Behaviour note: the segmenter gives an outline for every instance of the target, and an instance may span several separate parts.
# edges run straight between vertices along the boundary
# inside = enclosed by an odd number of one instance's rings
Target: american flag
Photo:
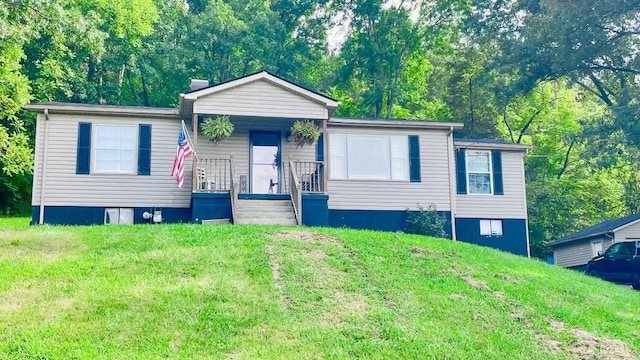
[[[189,143],[186,139],[185,133],[182,127],[178,136],[176,156],[175,157],[171,173],[171,176],[175,178],[178,184],[178,188],[183,188],[184,178],[184,163],[187,158],[194,154],[194,153]]]

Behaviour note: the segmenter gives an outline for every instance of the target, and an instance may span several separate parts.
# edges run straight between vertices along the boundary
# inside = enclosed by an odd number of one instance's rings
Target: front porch
[[[326,137],[321,136],[316,145],[298,147],[290,139],[290,129],[296,120],[313,121],[323,134],[327,133],[327,122],[338,106],[337,101],[274,75],[264,70],[229,82],[195,89],[180,96],[180,111],[189,129],[191,145],[199,155],[193,160],[192,179],[192,221],[196,222],[226,215],[233,222],[246,218],[250,212],[254,218],[260,215],[260,209],[253,211],[257,201],[272,200],[264,205],[263,213],[280,212],[282,216],[289,216],[287,207],[291,208],[296,224],[309,224],[309,217],[304,214],[308,204],[314,204],[312,213],[324,214],[322,219],[311,221],[314,225],[328,225],[325,164],[327,148]],[[200,125],[206,117],[228,116],[234,128],[231,136],[217,143],[211,142],[200,130]],[[277,201],[284,201],[280,207],[266,208]]]
[[[211,142],[199,131],[193,131],[194,125],[190,124],[192,142],[197,154],[193,161],[192,204],[192,221],[198,223],[209,220],[226,219],[234,223],[292,224],[323,225],[328,224],[328,216],[327,203],[323,137],[315,145],[298,147],[288,139],[288,132],[294,119],[251,118],[231,116],[230,119],[234,126],[234,133],[228,138],[216,143]],[[197,118],[198,125],[209,115],[204,115]],[[305,208],[314,209],[312,213],[305,214]],[[258,203],[262,209],[255,209]],[[321,218],[316,217],[313,213],[319,214]]]

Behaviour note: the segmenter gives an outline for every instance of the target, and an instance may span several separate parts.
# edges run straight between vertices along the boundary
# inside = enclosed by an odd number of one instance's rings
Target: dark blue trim
[[[480,236],[480,218],[456,218],[456,231],[457,239],[466,242],[499,249],[519,255],[528,256],[527,245],[526,220],[522,219],[493,219],[502,220],[503,228],[503,236]]]
[[[324,194],[302,194],[302,224],[308,226],[328,226],[329,224],[328,195]]]
[[[278,148],[277,152],[278,176],[277,183],[278,183],[276,192],[280,193],[281,185],[282,169],[280,168],[281,162],[281,153],[282,149],[281,142],[281,132],[275,131],[249,131],[249,180],[248,178],[249,185],[249,192],[253,193],[253,183],[252,179],[253,165],[253,146],[277,146]]]
[[[219,219],[228,219],[232,220],[231,201],[230,193],[192,193],[191,214],[190,221],[196,223],[200,223],[204,220]]]
[[[329,209],[329,225],[332,227],[346,227],[356,229],[364,229],[386,231],[400,231],[407,232],[407,211],[393,210],[343,210]],[[448,211],[438,211],[446,217],[446,222],[444,226],[448,237],[451,238],[451,213]]]
[[[456,157],[456,172],[457,176],[456,178],[457,190],[457,194],[467,194],[466,173],[466,168],[465,149],[457,149],[455,159]]]
[[[420,150],[419,135],[411,135],[408,137],[409,149],[409,158],[410,178],[410,182],[421,182],[421,173],[420,154]]]
[[[143,213],[146,212],[153,214],[154,211],[162,211],[163,223],[189,223],[191,218],[191,209],[189,208],[156,207],[135,207],[134,210],[134,224],[140,224],[151,223],[151,220],[145,220],[143,217]]]
[[[104,217],[105,207],[69,206],[45,206],[44,223],[54,225],[98,225],[104,223]],[[142,214],[146,211],[151,212],[154,210],[162,210],[163,222],[167,223],[190,222],[191,208],[153,207],[134,207],[134,224],[148,223],[150,221],[142,219]],[[32,224],[37,224],[39,219],[39,206],[33,206],[32,211]],[[133,208],[129,206],[121,206],[124,208]]]
[[[288,200],[291,198],[289,194],[256,194],[246,193],[244,194],[238,194],[238,198],[241,199],[267,200]]]
[[[39,223],[39,206],[32,206],[32,219],[30,223],[30,225],[35,225]]]
[[[138,175],[151,175],[151,147],[152,125],[148,124],[139,124],[139,128],[138,157]]]
[[[324,161],[324,134],[321,133],[318,140],[316,144],[316,161]]]
[[[502,160],[501,152],[500,150],[492,150],[492,158],[493,180],[493,185],[494,195],[504,195],[503,186]]]
[[[92,124],[87,122],[80,122],[78,125],[77,152],[76,167],[76,174],[90,174],[91,141]]]

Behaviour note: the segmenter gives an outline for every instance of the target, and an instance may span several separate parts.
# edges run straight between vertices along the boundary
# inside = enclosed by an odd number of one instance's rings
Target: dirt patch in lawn
[[[281,290],[283,287],[280,271],[280,264],[274,252],[272,245],[266,245],[266,249],[269,256],[272,270],[272,275],[275,288]]]
[[[283,240],[292,240],[308,242],[315,243],[323,243],[338,246],[343,246],[342,242],[336,238],[332,236],[328,235],[309,232],[297,230],[284,230],[270,234],[274,239]]]
[[[594,360],[611,360],[620,359],[639,360],[638,356],[624,343],[620,340],[600,337],[581,329],[574,328],[567,330],[566,326],[563,322],[553,319],[549,320],[549,328],[556,333],[567,332],[573,336],[575,340],[568,344],[564,344],[557,340],[553,339],[547,335],[538,335],[538,340],[544,344],[551,350],[555,352],[564,352],[567,359]]]

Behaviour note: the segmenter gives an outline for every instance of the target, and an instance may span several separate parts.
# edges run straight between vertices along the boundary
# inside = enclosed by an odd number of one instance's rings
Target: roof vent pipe
[[[209,82],[208,80],[196,79],[192,79],[191,81],[191,85],[190,87],[192,91],[197,90],[208,87],[209,86]]]

